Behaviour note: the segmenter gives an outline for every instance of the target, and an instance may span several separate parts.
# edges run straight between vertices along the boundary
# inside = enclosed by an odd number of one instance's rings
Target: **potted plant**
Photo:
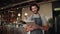
[[[53,25],[53,18],[49,18],[48,21],[50,27],[54,26]]]

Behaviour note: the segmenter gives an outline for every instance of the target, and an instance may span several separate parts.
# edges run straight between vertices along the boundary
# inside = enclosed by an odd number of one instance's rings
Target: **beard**
[[[32,13],[36,14],[39,13],[37,12],[39,11],[35,12]]]

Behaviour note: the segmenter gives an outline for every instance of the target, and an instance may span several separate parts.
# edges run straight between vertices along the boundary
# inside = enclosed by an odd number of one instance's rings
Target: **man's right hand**
[[[39,27],[35,25],[27,25],[25,29],[27,30],[25,31],[31,31],[35,29],[38,29]]]
[[[26,32],[30,31],[32,26],[31,25],[27,25],[25,28],[25,31],[28,31]]]

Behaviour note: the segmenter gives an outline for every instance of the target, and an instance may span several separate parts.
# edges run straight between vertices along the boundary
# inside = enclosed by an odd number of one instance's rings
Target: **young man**
[[[39,6],[37,4],[34,3],[34,4],[33,4],[30,7],[31,12],[33,12],[33,15],[29,17],[29,20],[34,21],[35,25],[32,26],[32,25],[29,26],[29,25],[27,26],[27,31],[30,31],[30,34],[42,34],[42,30],[47,30],[48,27],[48,24],[47,21],[45,20],[45,18],[43,18],[38,12],[39,11]],[[33,23],[33,22],[32,22]],[[43,23],[44,22],[44,23]],[[43,25],[44,24],[44,25]]]

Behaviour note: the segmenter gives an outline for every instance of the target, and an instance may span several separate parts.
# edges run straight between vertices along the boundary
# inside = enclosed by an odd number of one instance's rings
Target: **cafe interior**
[[[24,27],[26,26],[26,22],[25,22],[28,16],[32,15],[33,14],[29,9],[30,4],[35,3],[39,5],[40,9],[39,8],[39,13],[45,17],[49,25],[49,27],[48,31],[44,31],[43,34],[58,34],[56,33],[60,34],[60,1],[58,0],[0,0],[0,34],[31,34],[24,31]],[[38,34],[38,33],[37,32],[37,34]]]

